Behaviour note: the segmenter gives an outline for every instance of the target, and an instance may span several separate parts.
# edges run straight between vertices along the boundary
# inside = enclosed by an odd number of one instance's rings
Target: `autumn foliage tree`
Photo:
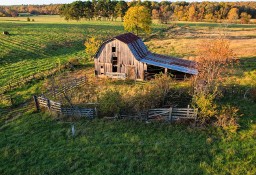
[[[95,37],[91,37],[87,39],[84,44],[85,46],[85,51],[89,58],[90,59],[92,59],[95,54],[101,43],[101,40]]]
[[[222,37],[215,40],[204,41],[203,43],[198,46],[198,56],[199,54],[198,67],[199,72],[198,76],[194,77],[193,82],[193,105],[201,109],[199,114],[202,123],[206,123],[206,122],[217,114],[217,107],[214,102],[215,98],[220,94],[219,86],[224,82],[227,70],[231,67],[233,63],[233,59],[234,55],[230,45],[229,41]]]
[[[234,22],[239,18],[238,13],[238,9],[237,8],[233,8],[229,11],[228,15],[228,19],[230,22]]]
[[[136,32],[137,36],[139,33],[139,31],[143,31],[147,33],[147,34],[151,32],[151,30],[150,26],[152,22],[151,17],[149,10],[146,7],[138,5],[137,6],[131,7],[129,8],[124,17],[124,26],[125,30],[132,32]]]
[[[242,14],[241,12],[240,19],[242,24],[248,24],[250,22],[251,16],[252,15],[250,15],[245,12],[243,12]]]

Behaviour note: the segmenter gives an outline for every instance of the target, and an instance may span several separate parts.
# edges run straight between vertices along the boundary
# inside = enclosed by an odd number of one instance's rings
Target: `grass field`
[[[147,123],[131,121],[105,121],[101,119],[89,120],[84,119],[73,122],[77,130],[74,138],[71,133],[71,123],[56,120],[46,113],[35,113],[32,105],[15,108],[13,114],[3,114],[2,111],[9,108],[0,108],[0,174],[133,174],[238,174],[256,174],[256,103],[243,97],[233,96],[224,99],[221,103],[238,107],[242,116],[240,122],[240,127],[237,133],[230,133],[217,128],[192,128],[188,126],[159,123]],[[34,22],[26,22],[26,18],[0,18],[0,31],[8,30],[12,36],[0,35],[0,88],[13,81],[18,81],[33,74],[47,71],[66,63],[71,58],[79,58],[84,63],[85,57],[83,42],[87,37],[92,35],[113,36],[124,32],[121,22],[97,21],[73,21],[67,22],[56,16],[36,16]],[[177,22],[178,27],[167,30],[162,30],[167,26],[153,24],[153,33],[157,34],[145,43],[151,51],[193,59],[196,57],[196,45],[207,39],[213,40],[220,33],[225,34],[229,40],[235,53],[242,61],[230,78],[230,82],[240,87],[256,87],[256,25],[223,25],[211,23],[197,23]],[[42,79],[37,81],[27,83],[21,87],[8,92],[19,102],[29,99],[35,93],[40,93],[46,80]],[[77,73],[93,74],[92,64],[84,64]],[[14,120],[5,121],[11,116]]]

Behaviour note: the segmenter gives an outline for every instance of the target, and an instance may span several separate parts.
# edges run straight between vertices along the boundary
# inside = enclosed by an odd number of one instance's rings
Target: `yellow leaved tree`
[[[148,9],[148,8],[138,5],[137,6],[131,7],[129,8],[124,17],[124,26],[125,30],[132,32],[136,32],[137,36],[139,32],[140,31],[145,31],[148,35],[151,31],[151,30],[150,26],[152,22],[150,13]]]
[[[87,39],[84,44],[85,45],[85,49],[86,53],[89,57],[90,61],[96,53],[101,43],[101,40],[100,40],[95,37],[91,37]]]

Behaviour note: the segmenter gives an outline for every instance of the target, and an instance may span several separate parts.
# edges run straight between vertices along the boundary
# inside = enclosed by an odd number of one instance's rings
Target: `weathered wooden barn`
[[[100,76],[107,76],[119,78],[124,78],[139,79],[144,80],[155,74],[160,72],[173,74],[177,78],[182,78],[198,74],[198,70],[196,68],[196,63],[193,61],[186,60],[178,58],[152,53],[149,51],[141,39],[137,36],[131,33],[127,33],[115,37],[104,42],[99,48],[94,58],[95,66],[95,75]]]

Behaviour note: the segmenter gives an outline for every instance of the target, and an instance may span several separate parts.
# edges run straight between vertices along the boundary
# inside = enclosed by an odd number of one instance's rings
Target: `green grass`
[[[31,114],[29,113],[2,128],[0,138],[0,152],[1,156],[0,161],[0,173],[3,174],[255,174],[256,170],[255,166],[256,148],[255,124],[246,130],[243,130],[236,134],[228,134],[221,131],[211,130],[206,131],[202,130],[173,125],[157,123],[146,123],[130,121],[114,121],[92,120],[93,121],[81,120],[75,123],[76,133],[74,139],[71,135],[71,123],[56,122],[45,114]]]
[[[61,23],[57,24],[39,23],[8,23],[0,23],[0,31],[8,31],[12,34],[9,36],[0,35],[0,50],[3,50],[0,54],[0,87],[12,82],[20,80],[22,78],[27,77],[35,73],[49,70],[57,66],[59,62],[63,63],[72,57],[76,57],[78,55],[82,59],[86,56],[83,52],[84,48],[83,43],[86,38],[92,35],[111,35],[123,32],[121,25],[117,26],[112,26],[102,25],[98,23],[92,24],[85,23],[81,24],[75,24]]]

